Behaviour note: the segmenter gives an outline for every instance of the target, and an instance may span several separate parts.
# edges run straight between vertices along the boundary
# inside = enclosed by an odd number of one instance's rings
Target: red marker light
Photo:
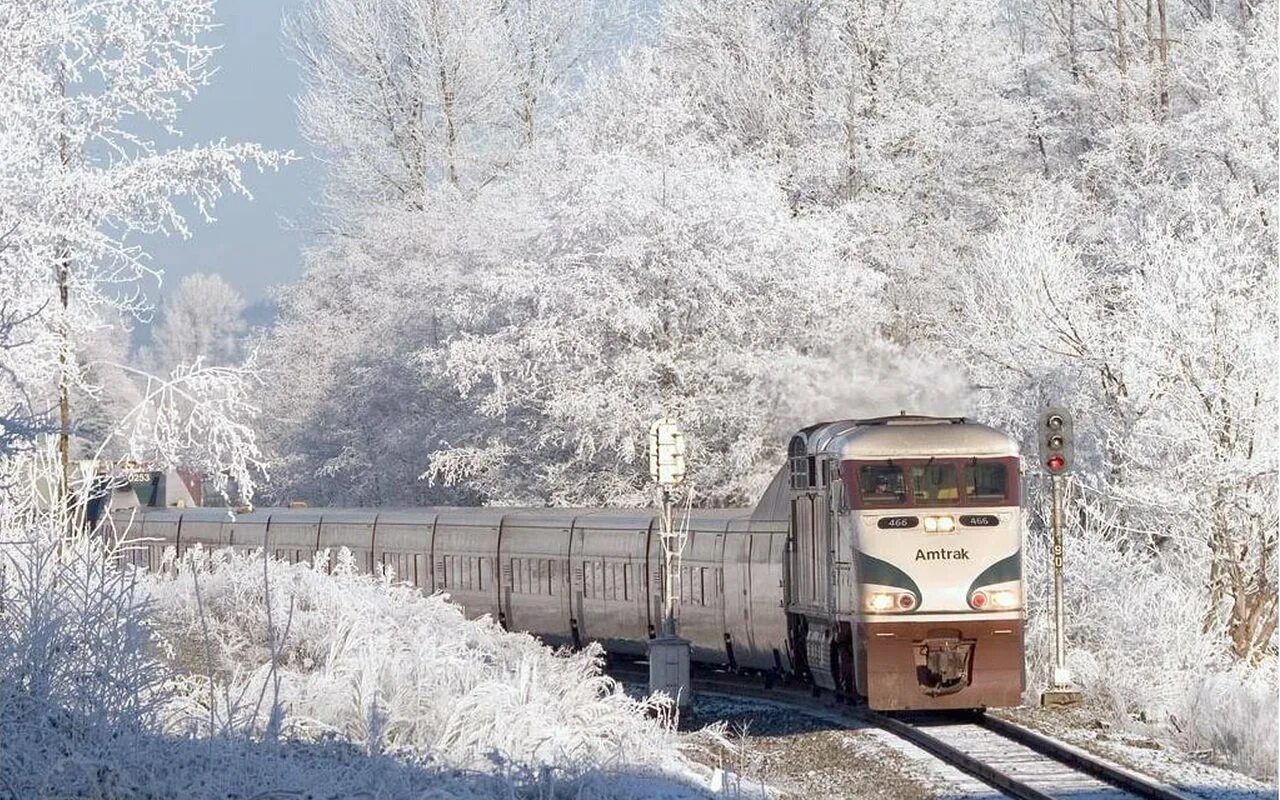
[[[1055,473],[1060,472],[1064,469],[1066,462],[1062,455],[1054,454],[1045,462],[1050,471]]]
[[[985,592],[979,591],[971,595],[970,604],[974,609],[983,609],[987,604],[988,598]]]
[[[898,606],[903,610],[909,610],[915,606],[915,599],[913,595],[905,593],[899,595],[898,600]]]

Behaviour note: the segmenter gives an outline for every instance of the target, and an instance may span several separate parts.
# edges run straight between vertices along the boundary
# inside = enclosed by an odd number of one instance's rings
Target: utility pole
[[[1039,432],[1041,463],[1050,476],[1052,504],[1051,517],[1055,641],[1054,646],[1054,665],[1049,687],[1041,696],[1042,706],[1067,706],[1080,702],[1081,695],[1066,664],[1064,595],[1063,586],[1063,557],[1064,553],[1062,509],[1065,474],[1073,466],[1073,430],[1071,416],[1064,408],[1050,407],[1040,415]]]
[[[649,687],[651,692],[664,691],[674,699],[678,708],[686,708],[691,704],[690,643],[677,635],[681,559],[688,532],[686,525],[674,526],[672,490],[683,483],[685,473],[684,438],[675,421],[664,417],[653,424],[650,430],[649,450],[651,479],[655,482],[661,507],[659,512],[660,538],[663,554],[661,629],[649,642]]]

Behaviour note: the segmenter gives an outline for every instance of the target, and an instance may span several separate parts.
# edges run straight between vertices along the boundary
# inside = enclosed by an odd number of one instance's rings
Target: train
[[[790,438],[785,461],[754,508],[691,510],[683,522],[689,531],[679,573],[678,633],[689,641],[694,662],[808,681],[817,690],[883,711],[990,708],[1020,705],[1025,686],[1020,457],[1016,441],[997,429],[961,417],[902,415],[828,422],[805,427]],[[487,614],[507,629],[529,632],[550,645],[577,648],[596,640],[611,654],[642,657],[662,626],[662,556],[658,514],[655,510],[485,507],[243,509],[160,506],[153,492],[148,507],[128,483],[121,483],[105,505],[98,526],[127,546],[127,559],[137,567],[161,570],[193,547],[259,549],[291,562],[329,557],[345,546],[363,572],[385,571],[428,592],[445,593],[472,618]]]

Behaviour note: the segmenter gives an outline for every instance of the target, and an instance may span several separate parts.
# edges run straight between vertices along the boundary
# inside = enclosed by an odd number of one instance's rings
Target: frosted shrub
[[[73,527],[62,513],[42,513],[26,505],[20,507],[0,497],[0,784],[15,797],[43,795],[51,786],[75,795],[86,774],[94,775],[120,744],[152,726],[165,699],[164,667],[151,655],[145,615],[146,607],[132,575],[117,569],[116,554]]]
[[[1277,671],[1273,657],[1256,665],[1231,660],[1222,631],[1202,628],[1204,596],[1188,570],[1174,568],[1131,544],[1113,527],[1097,524],[1072,529],[1066,563],[1068,662],[1092,709],[1123,729],[1171,742],[1186,750],[1207,752],[1212,759],[1260,776],[1276,775]],[[1048,547],[1032,543],[1027,578],[1033,596],[1028,624],[1029,692],[1038,692],[1050,672],[1053,649],[1052,608],[1046,562],[1037,557]]]
[[[1208,749],[1216,753],[1230,754],[1235,765],[1256,775],[1275,777],[1277,769],[1277,731],[1280,726],[1280,703],[1277,697],[1277,663],[1273,657],[1255,668],[1238,663],[1231,668],[1192,677],[1188,684],[1188,691],[1182,700],[1183,708],[1177,717],[1180,721],[1179,740],[1192,749]]]
[[[633,770],[700,782],[700,769],[684,753],[690,744],[649,715],[657,706],[629,698],[612,679],[600,674],[601,651],[594,646],[574,654],[557,654],[528,635],[506,632],[489,619],[467,620],[460,609],[440,596],[425,597],[413,587],[355,572],[349,551],[338,552],[333,569],[263,559],[261,554],[191,551],[175,576],[150,576],[146,586],[155,606],[155,630],[190,675],[168,711],[171,729],[206,734],[210,727],[261,736],[280,731],[286,738],[309,741],[350,740],[366,753],[424,757],[429,763],[452,769],[540,774],[545,768],[564,776]],[[323,552],[316,563],[329,563]]]

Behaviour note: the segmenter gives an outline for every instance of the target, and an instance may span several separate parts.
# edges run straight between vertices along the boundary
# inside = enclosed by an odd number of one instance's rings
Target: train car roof
[[[724,533],[730,531],[734,523],[741,520],[750,518],[751,509],[710,509],[691,511],[687,520],[687,529],[691,532],[716,533]],[[739,527],[733,527],[732,531],[740,533],[745,531]],[[681,518],[677,517],[674,524],[678,527],[681,523]]]
[[[415,525],[433,525],[437,516],[437,509],[433,507],[423,507],[421,508],[375,508],[369,509],[377,514],[377,523],[382,524]]]
[[[309,508],[258,508],[250,512],[237,515],[237,521],[249,521],[248,517],[269,516],[271,523],[294,524],[303,524],[320,523],[323,512],[330,511],[335,511],[339,509]]]
[[[321,524],[346,523],[365,523],[372,524],[379,515],[378,509],[374,508],[320,508],[321,516]]]
[[[740,520],[750,518],[752,508],[733,508],[731,509],[692,509],[687,517],[690,530],[724,530],[730,523]],[[679,525],[684,516],[678,511],[674,516],[675,525]]]
[[[201,507],[183,508],[183,518],[188,519],[213,522],[213,521],[232,523],[243,516],[249,516],[249,514],[236,515],[232,509],[225,507]]]
[[[642,508],[602,508],[600,509],[586,509],[577,514],[575,524],[576,528],[588,528],[596,530],[636,530],[649,527],[656,521],[657,510]]]
[[[577,519],[591,513],[592,509],[578,508],[538,507],[511,509],[509,514],[504,518],[504,525],[526,528],[568,529]]]
[[[466,507],[438,507],[434,509],[438,514],[437,525],[445,525],[465,527],[491,527],[496,528],[503,518],[519,509],[504,507],[492,507],[488,506]]]
[[[234,524],[267,524],[270,518],[275,514],[289,511],[288,509],[274,508],[256,508],[246,512],[240,512],[234,513],[230,521]],[[225,513],[226,509],[216,509]]]
[[[169,520],[187,519],[236,525],[278,523],[287,524],[365,523],[431,526],[438,520],[456,526],[496,527],[500,521],[525,528],[566,529],[571,526],[603,531],[636,531],[656,527],[657,510],[642,508],[571,508],[537,507],[520,508],[474,507],[372,508],[332,507],[293,508],[264,507],[238,513],[224,507],[193,507],[189,508],[129,508],[141,518]],[[785,517],[763,516],[749,508],[695,509],[688,513],[689,531],[739,534],[768,529],[776,522],[785,522]],[[684,511],[677,509],[674,516],[677,526],[684,521]]]

